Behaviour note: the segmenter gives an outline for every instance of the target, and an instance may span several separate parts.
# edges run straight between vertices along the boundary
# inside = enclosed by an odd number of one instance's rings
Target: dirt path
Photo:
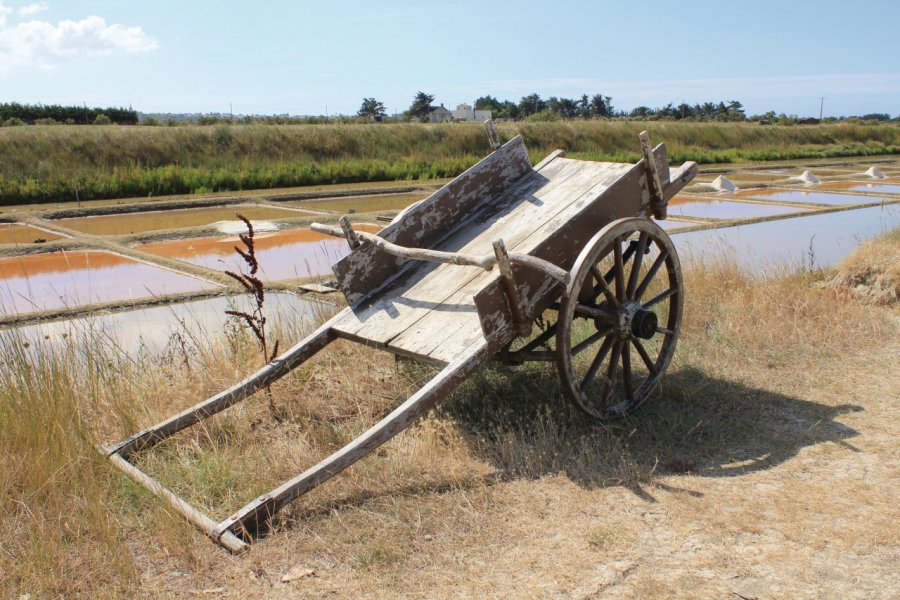
[[[334,597],[387,598],[900,598],[900,505],[900,464],[898,452],[900,338],[887,334],[879,343],[801,374],[786,367],[763,381],[745,381],[733,391],[759,401],[751,425],[763,446],[739,438],[719,449],[696,446],[696,463],[685,465],[683,474],[651,475],[638,484],[589,481],[566,468],[537,477],[515,477],[457,448],[446,460],[460,471],[440,474],[436,484],[429,473],[391,480],[391,490],[313,514],[256,545],[248,555],[233,558],[208,543],[194,546],[193,567],[185,569],[183,559],[157,554],[147,561],[141,577],[145,590],[168,596],[299,598]],[[430,453],[421,441],[442,437],[432,432],[398,438],[390,453]],[[134,546],[140,557],[147,550]]]

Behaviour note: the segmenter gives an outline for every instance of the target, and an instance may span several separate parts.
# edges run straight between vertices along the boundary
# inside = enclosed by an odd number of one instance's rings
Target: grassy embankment
[[[834,275],[802,273],[781,278],[753,278],[727,263],[694,266],[686,272],[687,302],[681,342],[659,397],[627,420],[605,426],[582,417],[563,398],[552,366],[485,367],[424,421],[284,513],[274,534],[245,557],[233,559],[104,462],[92,445],[119,439],[237,380],[260,360],[252,340],[239,332],[209,340],[205,334],[184,335],[161,356],[122,357],[95,335],[54,350],[4,337],[0,351],[0,588],[11,596],[131,597],[138,586],[148,595],[226,594],[232,597],[287,595],[388,596],[534,594],[535,586],[589,584],[596,567],[661,548],[662,564],[620,567],[631,577],[631,596],[728,596],[725,585],[696,579],[701,572],[713,570],[732,587],[756,572],[791,597],[792,584],[807,582],[826,595],[845,582],[866,583],[845,574],[864,567],[889,580],[895,563],[864,560],[897,536],[896,522],[875,499],[892,497],[877,474],[879,444],[866,437],[852,443],[854,465],[865,459],[865,484],[830,488],[849,428],[834,420],[850,409],[860,411],[869,435],[886,428],[888,440],[895,420],[880,412],[879,387],[853,388],[851,364],[876,364],[872,340],[896,340],[896,308],[872,307],[813,283]],[[339,344],[271,388],[280,419],[274,420],[264,398],[249,401],[148,451],[141,464],[188,499],[219,517],[353,438],[429,376],[428,371],[355,346]],[[861,256],[897,256],[897,231],[848,261],[839,274],[859,273]],[[774,530],[784,537],[768,550],[742,559],[746,536]],[[853,564],[826,568],[790,553],[808,548]],[[289,585],[280,578],[297,564],[317,573]],[[720,560],[685,551],[687,537],[690,549],[724,546]],[[283,347],[302,332],[281,329]],[[685,563],[684,575],[654,572]],[[579,588],[554,588],[565,596]],[[713,539],[697,542],[698,530]],[[840,392],[851,385],[852,399]]]
[[[76,184],[81,200],[272,188],[333,183],[426,179],[455,176],[489,152],[482,126],[461,124],[428,125],[404,124],[396,125],[220,126],[201,127],[45,126],[0,128],[0,204],[74,200]],[[648,128],[654,140],[667,142],[673,163],[692,159],[704,163],[893,154],[900,150],[900,126],[845,124],[810,126],[763,126],[742,123],[572,122],[500,124],[499,129],[504,140],[522,132],[534,161],[561,147],[574,157],[595,160],[635,161],[638,157],[637,133]]]

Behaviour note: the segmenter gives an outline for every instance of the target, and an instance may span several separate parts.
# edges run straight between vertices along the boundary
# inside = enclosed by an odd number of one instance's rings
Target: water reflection
[[[0,330],[0,340],[37,347],[44,346],[56,347],[73,342],[84,343],[89,347],[102,346],[112,348],[133,357],[141,353],[157,354],[165,352],[184,354],[192,354],[207,347],[211,342],[220,341],[228,328],[235,326],[234,318],[224,314],[224,310],[245,310],[252,309],[250,296],[242,295],[230,297],[219,297],[134,310],[103,314],[80,318],[4,329]],[[304,300],[292,293],[266,293],[266,312],[270,323],[281,323],[284,329],[299,336],[317,326],[333,309],[330,305]],[[293,340],[282,340],[282,347],[286,348]]]
[[[776,202],[813,203],[831,205],[846,205],[879,202],[878,197],[849,194],[837,194],[824,191],[782,190],[746,190],[735,195],[742,197],[751,197]]]
[[[63,308],[72,308],[97,303],[124,301],[176,293],[213,289],[219,286],[198,279],[142,263],[111,253],[99,251],[60,251],[49,253],[0,259],[0,314],[9,315]]]
[[[42,243],[46,241],[60,239],[59,235],[42,230],[26,225],[14,223],[0,223],[0,244],[19,244]]]
[[[801,212],[805,209],[773,204],[760,204],[730,201],[712,197],[704,198],[677,196],[668,201],[668,214],[675,216],[727,219],[746,218],[753,218]]]
[[[891,194],[900,194],[900,185],[873,183],[855,183],[844,188],[849,191],[860,191],[880,193]]]
[[[234,206],[151,211],[123,214],[94,216],[60,219],[59,224],[77,231],[97,235],[125,235],[149,231],[202,226],[221,221],[236,221],[236,215],[240,214],[251,220],[275,219],[302,216],[301,212],[280,208],[239,205]]]
[[[359,196],[347,198],[320,200],[294,201],[290,203],[293,207],[335,212],[343,214],[398,210],[402,209],[429,196],[431,192],[419,192],[403,194],[367,196]]]
[[[834,266],[847,255],[861,242],[900,225],[900,205],[888,205],[857,209],[723,228],[682,233],[674,232],[672,238],[683,260],[688,263],[699,258],[710,259],[723,255],[733,258],[743,267],[757,273],[769,272],[774,267],[784,266],[792,268],[812,266],[816,268]]]
[[[305,228],[274,233],[258,234],[255,239],[255,252],[260,265],[261,279],[271,281],[331,274],[331,266],[350,251],[345,239],[322,235]],[[244,262],[234,251],[235,246],[242,246],[236,236],[199,238],[137,245],[140,250],[206,267],[211,269],[237,271],[244,268]],[[375,232],[381,229],[376,226],[353,226],[358,230]]]

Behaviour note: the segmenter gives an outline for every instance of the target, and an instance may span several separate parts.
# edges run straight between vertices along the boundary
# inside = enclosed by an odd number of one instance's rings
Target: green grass
[[[373,181],[430,179],[455,176],[490,152],[482,127],[474,124],[398,125],[262,125],[166,127],[99,126],[95,127],[35,126],[0,129],[0,204],[74,200],[76,185],[81,200]],[[632,162],[638,159],[637,133],[648,128],[654,141],[666,141],[672,162],[695,160],[702,163],[894,154],[900,151],[900,127],[891,124],[869,125],[846,123],[808,127],[737,124],[610,121],[499,124],[502,139],[522,133],[534,161],[560,147],[576,158]]]

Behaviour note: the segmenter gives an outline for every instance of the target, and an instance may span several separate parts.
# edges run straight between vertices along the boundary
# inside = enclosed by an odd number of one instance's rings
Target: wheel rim
[[[679,261],[672,241],[659,226],[644,217],[616,220],[596,234],[578,257],[572,271],[572,279],[562,299],[556,334],[557,363],[565,391],[580,409],[592,416],[603,419],[619,417],[644,403],[651,395],[670,362],[676,346],[682,314],[684,291]]]

